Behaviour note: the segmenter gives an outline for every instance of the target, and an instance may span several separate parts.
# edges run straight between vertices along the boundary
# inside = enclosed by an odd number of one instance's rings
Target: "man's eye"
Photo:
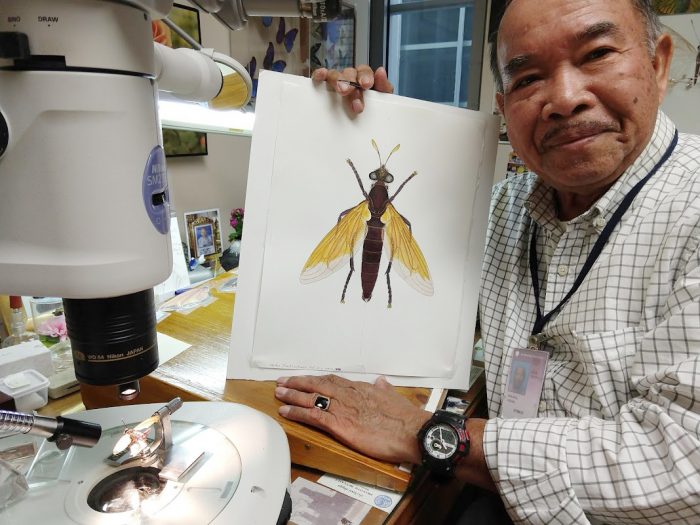
[[[537,80],[538,80],[538,77],[534,75],[530,75],[517,80],[513,85],[513,89],[517,89],[529,86],[531,84]]]
[[[608,48],[598,48],[591,52],[586,55],[586,58],[590,60],[594,60],[605,57],[607,55],[612,52],[612,49]]]

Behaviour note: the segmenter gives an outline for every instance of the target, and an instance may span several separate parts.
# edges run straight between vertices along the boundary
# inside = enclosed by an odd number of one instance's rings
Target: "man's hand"
[[[369,456],[396,463],[405,462],[420,463],[421,457],[417,441],[417,432],[432,415],[417,407],[401,395],[381,376],[375,383],[355,382],[334,375],[324,376],[303,376],[280,378],[275,393],[276,397],[286,404],[280,407],[279,413],[286,418],[316,427],[327,432],[339,441]],[[316,394],[327,396],[331,401],[327,412],[313,406]]]
[[[393,85],[389,82],[386,71],[383,67],[379,67],[375,72],[367,65],[360,65],[355,68],[347,68],[341,71],[333,70],[322,68],[315,70],[312,76],[313,80],[319,82],[325,81],[335,89],[346,101],[353,112],[360,113],[364,110],[363,90],[372,89],[380,92],[389,93],[393,93],[394,89]],[[362,89],[353,86],[342,80],[358,83]]]

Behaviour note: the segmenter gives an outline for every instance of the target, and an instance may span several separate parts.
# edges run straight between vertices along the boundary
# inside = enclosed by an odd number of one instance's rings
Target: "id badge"
[[[518,348],[514,350],[509,375],[507,379],[506,391],[502,403],[502,418],[536,418],[545,375],[549,354],[545,351],[528,348]]]

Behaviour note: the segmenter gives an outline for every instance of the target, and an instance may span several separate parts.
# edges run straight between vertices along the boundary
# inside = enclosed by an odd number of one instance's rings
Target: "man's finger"
[[[312,80],[317,82],[321,82],[326,81],[327,78],[329,73],[329,70],[325,68],[320,68],[316,70],[315,70],[312,75]]]
[[[394,93],[394,88],[390,81],[389,81],[387,73],[384,67],[379,67],[374,74],[374,90],[387,93]]]
[[[350,94],[349,99],[351,109],[355,113],[361,113],[364,109],[364,103],[363,90],[359,89],[354,89],[352,93]]]
[[[332,424],[334,420],[333,416],[329,413],[315,408],[310,409],[287,405],[283,405],[278,410],[279,414],[287,419],[313,426],[325,431],[331,432]]]
[[[347,68],[342,71],[332,70],[329,71],[326,79],[327,83],[337,91],[340,95],[345,96],[350,94],[356,91],[354,87],[345,82],[338,82],[344,80],[354,82],[356,82],[357,76],[357,71],[353,68]]]
[[[282,377],[277,380],[277,386],[281,386],[287,388],[309,393],[317,393],[333,398],[337,393],[339,388],[347,387],[351,385],[351,381],[335,375],[327,375],[323,376],[302,376]]]
[[[370,66],[366,65],[358,65],[356,74],[357,78],[357,82],[361,85],[363,89],[370,89],[376,84],[375,75],[373,71]]]
[[[302,392],[294,389],[278,386],[275,390],[275,397],[284,403],[294,405],[305,408],[314,408],[316,393],[312,393]]]

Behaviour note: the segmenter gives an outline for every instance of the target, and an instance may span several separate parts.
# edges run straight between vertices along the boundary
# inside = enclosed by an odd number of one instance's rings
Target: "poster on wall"
[[[335,93],[304,78],[265,72],[261,78],[246,197],[246,235],[243,242],[229,363],[229,378],[270,379],[295,373],[337,373],[353,379],[372,379],[382,373],[400,385],[443,387],[467,386],[476,315],[481,262],[497,142],[498,119],[477,112],[374,92],[364,93],[369,110],[359,116],[350,116]]]
[[[166,157],[200,156],[208,154],[207,136],[204,132],[163,128],[163,144]],[[177,25],[196,41],[201,43],[201,31],[199,13],[197,9],[175,3],[167,17]],[[154,41],[172,48],[189,47],[189,44],[160,20],[153,20],[152,25],[152,32]]]

